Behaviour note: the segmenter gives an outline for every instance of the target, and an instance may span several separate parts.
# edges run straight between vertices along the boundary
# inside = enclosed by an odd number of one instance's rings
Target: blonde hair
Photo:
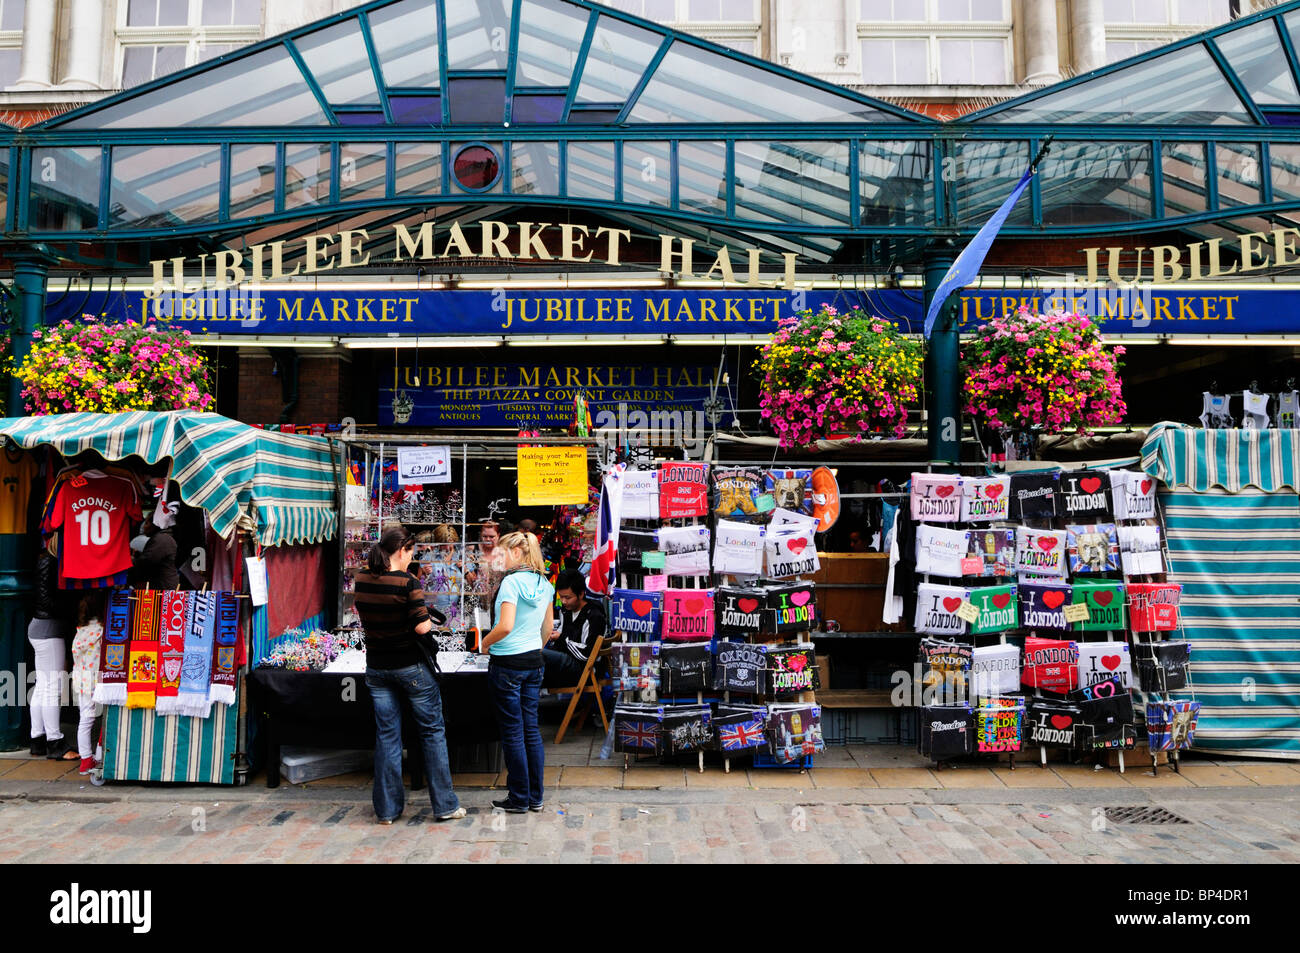
[[[523,551],[523,558],[521,564],[537,572],[545,574],[545,567],[540,548],[538,537],[533,533],[511,532],[498,541],[498,547],[513,551]]]
[[[432,530],[431,537],[433,542],[440,544],[454,544],[459,542],[459,537],[454,527],[448,524],[440,524]]]

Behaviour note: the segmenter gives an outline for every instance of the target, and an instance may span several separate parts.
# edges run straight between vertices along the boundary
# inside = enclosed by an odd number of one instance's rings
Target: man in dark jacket
[[[136,556],[131,575],[132,584],[138,588],[146,587],[158,590],[171,590],[179,587],[179,576],[177,568],[177,546],[173,533],[174,515],[160,518],[167,526],[158,526],[158,520],[146,521],[142,531],[147,537],[142,550]]]
[[[605,634],[607,621],[604,611],[598,603],[587,599],[587,592],[582,573],[570,570],[560,574],[556,589],[562,607],[560,636],[543,649],[545,668],[543,686],[548,687],[574,687],[581,674],[596,638]]]

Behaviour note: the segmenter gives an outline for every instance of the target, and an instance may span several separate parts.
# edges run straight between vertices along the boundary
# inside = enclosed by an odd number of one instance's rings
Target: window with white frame
[[[1116,62],[1231,20],[1230,0],[1104,0],[1103,13],[1105,21],[1107,62]]]
[[[858,36],[861,50],[863,83],[870,85],[1006,85],[1012,81],[1012,26],[1009,0],[859,0]]]
[[[117,34],[119,55],[116,74],[120,79],[121,88],[129,88],[223,54],[262,38],[263,0],[119,0],[117,15]]]
[[[750,55],[759,55],[760,0],[606,0],[606,5],[692,34]]]
[[[17,82],[20,72],[21,50],[25,0],[0,0],[0,88],[12,86]]]

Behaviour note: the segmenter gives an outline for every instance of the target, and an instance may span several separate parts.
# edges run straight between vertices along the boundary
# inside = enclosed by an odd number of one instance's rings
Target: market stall
[[[58,536],[62,589],[93,590],[97,598],[89,603],[105,622],[95,701],[104,704],[102,773],[105,780],[238,783],[246,772],[243,683],[252,636],[267,632],[272,610],[289,591],[318,595],[295,600],[290,611],[318,614],[327,579],[307,559],[285,556],[332,539],[337,522],[333,460],[323,439],[263,431],[211,413],[176,411],[109,414],[81,413],[0,420],[0,435],[36,459],[46,483],[38,488],[47,505],[39,524],[27,527],[34,547],[40,536]],[[121,571],[133,563],[125,544],[139,528],[145,511],[190,512],[201,519],[198,545],[178,550],[176,582],[164,592]],[[94,552],[108,574],[89,580],[71,561],[80,552]],[[244,591],[245,557],[259,577],[270,562],[267,584]]]
[[[1194,747],[1215,753],[1300,760],[1300,502],[1300,434],[1291,429],[1196,429],[1165,422],[1150,430],[1142,451],[1143,470],[1160,481],[1160,498],[1165,515],[1170,580],[1182,586],[1183,635],[1191,644],[1190,669],[1202,707]]]

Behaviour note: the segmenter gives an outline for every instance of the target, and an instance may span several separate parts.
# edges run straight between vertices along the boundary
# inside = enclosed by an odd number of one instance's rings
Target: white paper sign
[[[248,574],[250,597],[254,607],[268,604],[268,585],[266,565],[263,557],[252,556],[245,559]]]
[[[450,461],[451,455],[449,446],[436,446],[432,447],[403,447],[398,449],[398,483],[403,484],[438,484],[451,482]]]

